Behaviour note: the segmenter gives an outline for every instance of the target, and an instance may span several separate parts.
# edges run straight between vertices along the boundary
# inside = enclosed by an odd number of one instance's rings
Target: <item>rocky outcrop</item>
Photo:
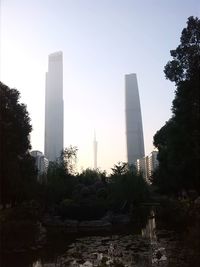
[[[119,225],[129,224],[130,223],[130,219],[128,215],[120,214],[116,214],[108,213],[106,216],[98,220],[93,220],[83,221],[73,220],[67,219],[63,221],[60,217],[56,216],[46,216],[43,220],[43,225],[47,227],[60,227],[64,228],[65,231],[70,232],[85,232],[106,231],[110,231],[112,228],[112,226]]]
[[[112,223],[115,225],[124,224],[129,224],[130,222],[130,217],[128,215],[122,214],[117,214],[119,215],[114,215],[112,219]]]
[[[107,222],[103,220],[94,220],[92,221],[83,221],[79,223],[79,225],[78,229],[81,231],[88,232],[101,230],[106,231],[111,230],[111,228],[112,224],[109,222]]]
[[[67,219],[63,222],[63,226],[69,231],[67,232],[78,232],[78,227],[79,223],[78,220],[71,220]]]

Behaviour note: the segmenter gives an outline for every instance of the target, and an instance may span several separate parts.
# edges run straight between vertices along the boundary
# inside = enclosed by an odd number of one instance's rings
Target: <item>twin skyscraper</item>
[[[45,145],[44,152],[46,158],[50,161],[56,161],[60,155],[63,149],[64,117],[63,89],[63,57],[62,52],[55,52],[57,53],[50,54],[48,60],[48,71],[46,74],[46,79],[45,102]]]
[[[136,74],[127,74],[129,75],[125,75],[125,106],[126,126],[126,130],[127,152],[127,159],[129,164],[136,164],[137,159],[143,158],[145,153],[144,152],[144,144],[143,133],[142,120],[140,102],[138,86]]]
[[[48,60],[48,70],[46,74],[45,106],[45,146],[44,151],[45,155],[49,161],[56,161],[60,155],[60,154],[63,149],[64,116],[63,89],[63,57],[62,52],[55,52],[57,53],[50,54]],[[126,125],[127,151],[127,159],[129,164],[135,164],[138,159],[144,157],[144,144],[143,135],[142,120],[138,87],[136,74],[129,74],[125,76],[125,103]],[[96,157],[94,161],[97,169],[97,161]]]

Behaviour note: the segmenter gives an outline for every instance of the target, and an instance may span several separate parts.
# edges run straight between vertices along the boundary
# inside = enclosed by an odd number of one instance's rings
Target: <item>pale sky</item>
[[[192,15],[200,17],[200,0],[195,0],[39,0],[0,0],[0,79],[7,85],[18,89],[21,94],[21,102],[26,103],[33,128],[31,139],[32,148],[44,152],[44,109],[45,75],[48,63],[48,55],[59,50],[63,51],[64,77],[64,147],[71,145],[78,147],[78,169],[93,167],[93,137],[95,128],[98,144],[98,165],[101,170],[108,170],[119,161],[127,161],[126,155],[124,75],[130,73],[137,73],[141,106],[145,147],[145,154],[148,155],[153,149],[153,136],[165,123],[171,117],[171,107],[174,96],[174,84],[165,79],[163,71],[165,65],[171,59],[170,50],[178,46],[182,29],[186,26],[187,18]]]

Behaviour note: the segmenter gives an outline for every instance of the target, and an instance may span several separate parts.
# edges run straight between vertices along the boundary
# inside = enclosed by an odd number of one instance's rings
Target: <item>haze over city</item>
[[[109,171],[112,166],[119,161],[127,161],[126,154],[125,121],[125,86],[124,75],[130,73],[137,73],[143,124],[145,147],[145,155],[153,150],[153,136],[171,116],[171,106],[174,95],[174,85],[165,79],[163,71],[165,65],[170,59],[170,50],[176,48],[179,42],[180,35],[188,16],[200,16],[200,6],[199,1],[99,1],[22,1],[3,0],[0,2],[1,8],[1,31],[0,80],[9,86],[17,88],[21,94],[21,101],[26,104],[31,117],[33,129],[31,137],[32,149],[44,150],[44,113],[45,75],[47,68],[49,54],[59,50],[63,51],[63,63],[64,123],[64,147],[71,145],[78,147],[78,164],[79,168],[93,167],[93,137],[95,128],[98,144],[98,167]]]

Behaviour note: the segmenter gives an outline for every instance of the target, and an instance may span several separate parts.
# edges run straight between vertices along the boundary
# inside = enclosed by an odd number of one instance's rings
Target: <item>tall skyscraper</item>
[[[96,138],[96,132],[94,132],[94,169],[97,169],[97,148],[98,144]]]
[[[44,151],[45,155],[49,161],[55,161],[59,157],[61,152],[63,149],[63,125],[64,115],[63,108],[64,110],[63,97],[63,57],[62,52],[56,52],[49,55],[48,62],[48,71],[46,74],[46,79],[45,102],[45,147]]]
[[[126,125],[126,129],[127,149],[127,153],[128,163],[131,164],[136,164],[137,159],[144,157],[144,146],[143,133],[142,120],[140,104],[139,94],[136,74],[129,74],[125,75],[125,103]]]

